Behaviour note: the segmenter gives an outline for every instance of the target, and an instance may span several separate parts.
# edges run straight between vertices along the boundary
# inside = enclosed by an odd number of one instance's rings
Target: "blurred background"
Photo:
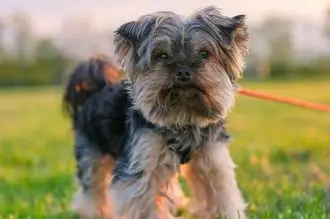
[[[104,53],[113,57],[112,33],[122,23],[138,18],[138,16],[160,10],[170,10],[187,16],[196,9],[210,5],[219,6],[227,16],[246,14],[250,33],[250,52],[244,77],[241,83],[244,88],[330,105],[330,0],[169,0],[165,1],[149,0],[132,1],[120,0],[0,0],[0,219],[69,219],[77,218],[70,209],[71,198],[76,190],[75,174],[75,162],[73,152],[73,135],[69,121],[63,114],[61,102],[64,85],[70,72],[77,62],[95,53]],[[238,165],[237,174],[238,181],[248,205],[247,211],[250,219],[330,219],[330,118],[329,114],[251,98],[238,95],[236,107],[231,113],[228,120],[228,130],[232,136],[231,151],[233,158]],[[189,214],[182,211],[184,218],[190,219]],[[184,189],[188,195],[190,190]],[[181,185],[185,185],[184,178]]]
[[[242,13],[248,15],[249,31],[251,36],[250,47],[250,54],[247,65],[246,78],[264,79],[273,78],[294,78],[326,76],[330,70],[330,4],[328,0],[289,0],[269,0],[265,1],[255,0],[244,1],[240,0],[232,0],[214,1],[210,0],[200,1],[159,1],[143,0],[136,3],[127,0],[117,1],[96,0],[92,1],[64,0],[51,1],[37,0],[2,0],[0,7],[0,86],[25,85],[39,85],[58,84],[62,83],[68,70],[76,61],[87,57],[91,54],[97,52],[103,52],[111,56],[113,55],[112,36],[113,31],[122,23],[134,19],[143,14],[161,10],[171,10],[186,16],[198,8],[212,4],[222,8],[226,15],[231,16]]]

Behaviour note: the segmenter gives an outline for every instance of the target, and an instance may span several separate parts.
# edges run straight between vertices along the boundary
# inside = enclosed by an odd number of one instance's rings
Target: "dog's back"
[[[76,138],[82,135],[87,139],[97,146],[100,152],[116,157],[120,150],[124,136],[125,130],[125,118],[128,104],[127,99],[127,93],[124,86],[124,81],[120,81],[118,71],[109,61],[105,56],[96,56],[79,63],[70,76],[63,98],[64,108],[71,118],[73,127],[76,134]],[[79,148],[75,150],[79,154]]]

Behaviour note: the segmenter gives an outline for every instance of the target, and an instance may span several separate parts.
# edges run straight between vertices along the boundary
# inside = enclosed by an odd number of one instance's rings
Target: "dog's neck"
[[[163,127],[156,127],[156,131],[160,133],[163,137],[170,150],[174,151],[179,157],[181,165],[182,164],[186,163],[190,160],[192,152],[193,152],[202,147],[204,147],[211,142],[224,141],[228,141],[229,137],[225,129],[224,124],[213,124],[203,128],[196,126],[174,126],[173,128]]]
[[[134,119],[130,120],[138,124],[131,124],[134,126],[138,125],[139,127],[146,128],[150,129],[161,135],[166,143],[170,150],[174,151],[178,156],[182,164],[188,162],[190,159],[192,152],[206,145],[211,142],[227,142],[230,138],[226,131],[225,126],[225,122],[220,122],[209,125],[205,127],[201,127],[196,125],[191,125],[179,126],[175,125],[171,126],[161,126],[150,122],[144,118],[142,113],[138,110],[132,109],[132,115]]]

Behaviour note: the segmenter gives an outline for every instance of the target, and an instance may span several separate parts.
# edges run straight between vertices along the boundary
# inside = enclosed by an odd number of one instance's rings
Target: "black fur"
[[[63,98],[63,103],[64,109],[69,115],[72,119],[74,127],[77,119],[79,109],[83,106],[87,99],[89,99],[93,94],[98,93],[105,87],[107,83],[111,83],[110,81],[106,82],[105,78],[104,73],[105,68],[108,63],[103,60],[95,58],[90,59],[82,62],[77,65],[71,74],[67,85],[65,91]],[[84,89],[80,86],[84,83],[88,85],[88,89]],[[76,90],[79,86],[80,90]]]
[[[76,129],[80,130],[88,136],[88,138],[94,140],[97,144],[101,152],[110,154],[116,158],[120,152],[120,149],[124,139],[126,114],[129,107],[128,96],[123,83],[120,83],[112,86],[107,86],[101,91],[90,98],[84,105],[78,117],[76,125]]]

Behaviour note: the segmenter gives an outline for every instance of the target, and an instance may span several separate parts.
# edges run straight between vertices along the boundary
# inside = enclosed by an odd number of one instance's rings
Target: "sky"
[[[288,16],[315,20],[319,22],[324,14],[326,6],[330,6],[329,0],[202,0],[198,1],[188,0],[141,0],[137,1],[127,0],[0,0],[0,18],[16,11],[22,11],[28,13],[31,17],[35,26],[35,31],[40,34],[50,34],[59,31],[63,22],[71,17],[91,17],[94,25],[98,28],[102,29],[107,28],[114,28],[124,22],[134,19],[143,14],[161,10],[168,10],[176,12],[183,15],[188,15],[195,10],[210,5],[214,5],[223,9],[224,14],[231,16],[238,14],[246,14],[249,22],[259,22],[266,16],[272,14],[280,14]]]

